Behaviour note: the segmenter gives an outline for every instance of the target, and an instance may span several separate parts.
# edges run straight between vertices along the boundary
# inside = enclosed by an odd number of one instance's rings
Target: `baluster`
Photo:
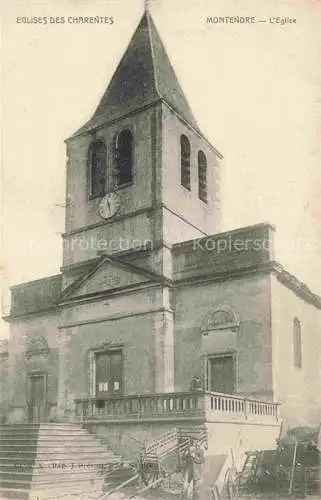
[[[132,399],[132,409],[133,413],[134,413],[138,414],[139,412],[139,397],[136,397]]]
[[[155,409],[157,413],[161,412],[161,401],[159,396],[157,396],[155,402]]]
[[[141,396],[138,396],[137,401],[137,412],[140,416],[142,414],[143,410],[142,400]]]

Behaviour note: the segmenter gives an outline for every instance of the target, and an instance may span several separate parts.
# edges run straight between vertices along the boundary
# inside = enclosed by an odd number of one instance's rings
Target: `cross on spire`
[[[145,12],[149,10],[150,0],[144,0],[144,8]]]

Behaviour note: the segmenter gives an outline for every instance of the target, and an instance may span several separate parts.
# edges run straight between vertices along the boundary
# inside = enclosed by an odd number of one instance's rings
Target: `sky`
[[[276,258],[290,271],[306,282],[317,293],[321,293],[320,268],[321,259],[320,148],[320,120],[321,2],[314,0],[150,0],[150,11],[183,88],[203,133],[224,156],[222,170],[223,230],[268,221],[276,226]],[[93,113],[143,13],[143,0],[6,0],[0,6],[1,22],[1,106],[2,110],[1,133],[2,281],[3,313],[7,313],[9,304],[8,286],[59,272],[62,256],[61,234],[64,230],[65,166],[65,139],[81,126]],[[57,18],[96,16],[114,17],[114,24],[28,23],[16,21],[23,16]],[[267,22],[249,24],[218,24],[206,22],[207,17],[254,16]],[[277,16],[296,19],[295,23],[282,24],[273,22]],[[7,335],[7,324],[0,323],[0,337]]]

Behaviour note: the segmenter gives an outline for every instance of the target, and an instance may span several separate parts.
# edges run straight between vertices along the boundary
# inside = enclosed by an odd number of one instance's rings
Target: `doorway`
[[[39,423],[45,421],[46,401],[46,377],[44,373],[29,375],[28,380],[29,403],[28,408],[28,421],[31,423]]]
[[[96,395],[110,394],[121,394],[123,391],[123,358],[121,350],[112,350],[108,351],[95,353],[95,385]]]
[[[234,394],[236,387],[235,365],[234,356],[227,354],[225,355],[221,355],[210,357],[208,359],[207,369],[208,391],[229,394]]]

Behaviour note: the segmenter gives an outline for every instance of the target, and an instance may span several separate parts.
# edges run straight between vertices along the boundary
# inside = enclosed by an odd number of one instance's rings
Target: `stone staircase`
[[[41,500],[46,499],[77,500],[85,497],[89,500],[102,494],[102,489],[104,482],[104,474],[118,466],[123,461],[114,452],[101,444],[99,440],[92,435],[80,425],[64,423],[60,424],[38,424],[0,425],[0,500]]]

